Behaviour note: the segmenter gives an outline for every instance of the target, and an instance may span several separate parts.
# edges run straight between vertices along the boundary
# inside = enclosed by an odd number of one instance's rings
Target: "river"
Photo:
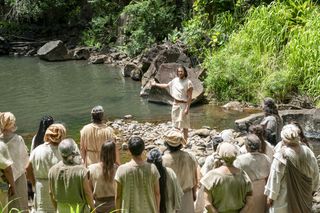
[[[0,112],[9,111],[15,114],[17,119],[18,133],[26,136],[28,141],[33,134],[37,131],[40,119],[44,115],[52,115],[56,121],[63,122],[67,127],[69,136],[79,139],[79,131],[83,125],[90,122],[90,111],[93,106],[98,105],[102,105],[109,120],[120,118],[127,114],[131,114],[135,120],[141,121],[162,122],[170,120],[170,106],[154,104],[139,96],[140,88],[140,82],[133,81],[129,78],[124,78],[119,67],[103,65],[90,65],[85,61],[48,62],[40,60],[36,57],[0,57]],[[250,113],[229,112],[212,105],[203,105],[190,108],[192,128],[199,128],[203,126],[208,126],[220,130],[234,127],[234,120],[247,116]]]

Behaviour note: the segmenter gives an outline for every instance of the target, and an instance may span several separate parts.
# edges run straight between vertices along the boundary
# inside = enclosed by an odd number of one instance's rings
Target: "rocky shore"
[[[127,142],[130,137],[134,135],[138,135],[143,138],[146,144],[146,152],[156,147],[163,151],[166,150],[162,137],[165,132],[172,128],[170,121],[165,123],[151,123],[147,122],[143,123],[131,119],[133,116],[128,115],[121,119],[117,119],[109,123],[115,130],[117,135],[118,140],[121,145],[122,150],[127,150]],[[204,126],[199,129],[189,129],[189,134],[188,145],[182,149],[186,151],[191,153],[195,155],[201,167],[204,164],[206,157],[213,153],[213,143],[216,137],[223,137],[224,139],[229,141],[240,146],[244,145],[244,141],[245,133],[231,129],[227,129],[220,132],[208,126]],[[320,189],[314,194],[313,201],[313,213],[320,213]],[[320,168],[320,155],[317,156],[319,168]],[[247,119],[253,119],[251,117]]]

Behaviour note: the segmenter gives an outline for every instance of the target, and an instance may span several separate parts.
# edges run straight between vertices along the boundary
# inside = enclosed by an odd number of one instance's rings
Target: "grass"
[[[218,99],[223,100],[228,100],[233,99],[243,101],[259,102],[263,96],[271,96],[281,101],[285,101],[295,94],[300,94],[310,96],[320,105],[320,74],[319,70],[320,64],[320,16],[319,7],[310,1],[293,0],[289,1],[275,2],[269,5],[262,5],[255,8],[251,8],[242,27],[231,35],[228,43],[223,47],[218,50],[211,49],[206,55],[204,62],[202,65],[209,73],[205,82],[209,92],[215,94]]]

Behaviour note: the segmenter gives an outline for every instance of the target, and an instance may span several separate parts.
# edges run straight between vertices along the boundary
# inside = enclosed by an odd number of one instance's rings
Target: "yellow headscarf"
[[[45,133],[44,140],[45,141],[51,143],[60,143],[66,136],[66,128],[61,124],[53,124],[49,126]]]
[[[16,119],[14,115],[10,112],[0,112],[0,134],[3,134],[3,132],[8,131],[15,132],[17,130],[16,123]]]

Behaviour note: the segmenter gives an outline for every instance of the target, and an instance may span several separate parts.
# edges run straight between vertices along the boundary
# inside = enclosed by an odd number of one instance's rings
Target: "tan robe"
[[[194,207],[193,202],[192,189],[197,183],[197,178],[196,173],[198,164],[195,157],[190,153],[179,150],[180,151],[166,153],[163,157],[163,165],[172,169],[176,174],[177,178],[184,193],[182,200],[182,206],[179,212],[184,213],[194,213]]]
[[[271,162],[270,158],[266,155],[258,152],[254,152],[252,153],[248,153],[238,156],[234,164],[236,168],[243,169],[247,173],[250,178],[252,182],[253,189],[252,198],[252,205],[246,213],[255,213],[260,212],[264,213],[266,209],[266,197],[264,194],[264,189],[266,182],[266,178],[268,177],[270,170]]]
[[[180,79],[176,77],[168,83],[169,85],[170,93],[172,97],[176,100],[186,102],[188,101],[187,91],[191,88],[193,88],[193,86],[192,82],[188,79]],[[188,105],[186,104],[188,103],[174,103],[172,106],[172,110],[171,114],[172,120],[172,124],[174,127],[181,128],[190,128],[190,113],[186,114],[185,116],[184,111]]]
[[[89,124],[84,126],[80,132],[80,148],[85,165],[88,166],[92,164],[97,163],[100,161],[100,153],[101,147],[103,143],[110,139],[114,139],[115,137],[113,129],[106,124],[99,124],[91,123]]]

